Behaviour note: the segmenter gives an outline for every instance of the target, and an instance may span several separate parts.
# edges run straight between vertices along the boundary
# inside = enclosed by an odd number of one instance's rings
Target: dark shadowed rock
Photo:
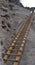
[[[20,4],[19,0],[10,0],[8,1],[18,5]]]
[[[7,25],[10,29],[11,27],[11,26],[8,22]]]
[[[23,7],[23,6],[20,2],[19,0],[9,0],[9,2],[11,2],[20,6]]]
[[[3,45],[3,41],[1,41],[1,45]]]
[[[2,11],[7,12],[7,9],[5,8],[1,8]]]
[[[15,13],[11,14],[14,16],[15,16]]]
[[[4,25],[2,25],[2,28],[5,29],[7,27]]]
[[[11,10],[13,10],[14,5],[13,4],[9,4],[10,11]]]
[[[7,20],[9,17],[9,15],[7,14],[3,15],[1,15],[1,17],[5,17]]]
[[[3,26],[5,22],[3,20],[2,22]]]

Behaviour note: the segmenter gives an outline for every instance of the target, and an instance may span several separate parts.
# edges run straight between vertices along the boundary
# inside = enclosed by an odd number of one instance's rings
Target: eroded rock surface
[[[12,44],[12,41],[19,31],[20,28],[22,23],[23,23],[30,14],[30,11],[19,6],[14,4],[14,3],[8,1],[12,1],[10,0],[0,0],[0,50],[1,48],[0,53],[0,65],[6,65],[8,64],[4,64],[2,59],[3,55],[3,54],[7,49],[10,45],[11,42]]]

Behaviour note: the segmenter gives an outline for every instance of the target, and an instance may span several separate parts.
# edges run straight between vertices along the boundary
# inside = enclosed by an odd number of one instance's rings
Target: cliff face
[[[12,3],[17,5],[21,7],[23,7],[23,6],[20,2],[19,0],[0,0],[0,6],[1,8],[1,4],[5,6],[8,6],[8,3]]]
[[[0,2],[6,1],[7,3],[7,1],[11,3],[12,2],[13,3],[17,3],[15,4],[20,3],[19,0],[0,0]]]
[[[15,38],[16,35],[17,35],[17,33],[19,32],[19,29],[20,29],[21,25],[25,19],[27,18],[27,16],[30,14],[30,11],[25,9],[15,4],[19,4],[17,3],[18,2],[18,0],[0,0],[0,46],[2,50],[1,50],[1,52],[0,52],[0,57],[2,59],[2,57],[3,55],[2,55],[6,50],[9,47],[10,43],[12,43],[13,39]],[[0,62],[0,65],[7,65],[7,64],[4,64],[3,61]],[[8,65],[11,65],[11,64],[8,64]],[[2,56],[1,55],[2,55]],[[1,64],[2,63],[2,64]]]
[[[21,1],[18,0],[8,0],[8,1],[18,5],[22,7],[24,6],[19,2]]]
[[[7,1],[12,2],[18,4],[19,2],[19,0],[9,0]]]

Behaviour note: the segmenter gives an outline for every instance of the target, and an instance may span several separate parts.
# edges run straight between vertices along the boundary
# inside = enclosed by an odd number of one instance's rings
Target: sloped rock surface
[[[30,15],[30,11],[18,6],[18,5],[13,4],[15,3],[10,2],[7,0],[0,0],[0,50],[1,48],[0,53],[0,61],[1,59],[0,65],[5,65],[2,60],[2,56],[4,55],[1,55],[5,52],[8,47],[9,47],[10,43],[12,43],[12,41],[19,31],[20,28],[22,23],[23,23],[23,20],[24,22],[26,18]],[[7,65],[7,64],[6,63],[6,65]]]

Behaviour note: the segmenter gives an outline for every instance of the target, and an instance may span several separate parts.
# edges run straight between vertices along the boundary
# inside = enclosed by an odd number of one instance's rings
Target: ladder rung
[[[18,45],[12,45],[9,47],[14,47],[14,46],[18,47]]]

